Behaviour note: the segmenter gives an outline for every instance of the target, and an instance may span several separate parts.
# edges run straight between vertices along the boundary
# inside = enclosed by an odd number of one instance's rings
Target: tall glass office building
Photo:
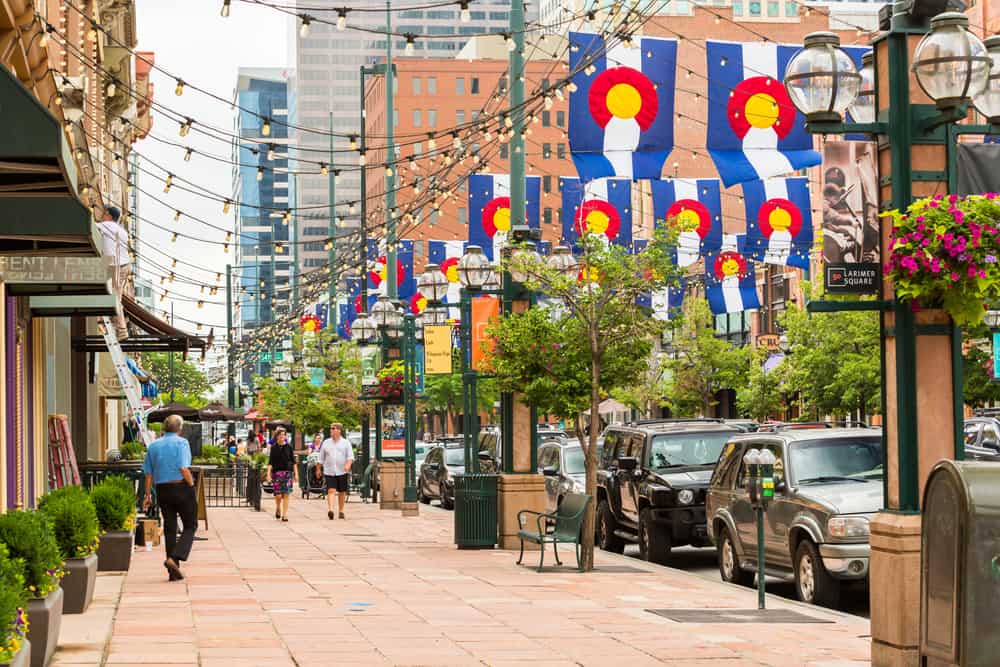
[[[294,207],[294,183],[288,175],[288,128],[283,124],[290,122],[292,103],[289,87],[289,71],[281,68],[240,68],[234,97],[238,107],[234,134],[242,140],[233,144],[233,198],[236,218],[235,261],[233,268],[233,300],[237,307],[234,317],[237,341],[253,337],[255,329],[272,321],[290,310],[294,249],[288,245],[291,228],[284,220],[282,210]],[[270,371],[270,359],[264,356],[254,368],[245,370],[242,383],[248,385],[253,374],[267,375]],[[263,135],[263,118],[272,119],[269,135]],[[280,252],[276,252],[275,242],[285,242]]]

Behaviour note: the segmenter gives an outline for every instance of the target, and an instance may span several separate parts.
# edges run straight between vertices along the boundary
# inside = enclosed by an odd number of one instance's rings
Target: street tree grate
[[[748,610],[734,609],[646,609],[647,612],[659,615],[679,623],[699,623],[703,624],[716,623],[792,623],[796,624],[829,623],[833,621],[804,614],[795,611],[783,609]]]

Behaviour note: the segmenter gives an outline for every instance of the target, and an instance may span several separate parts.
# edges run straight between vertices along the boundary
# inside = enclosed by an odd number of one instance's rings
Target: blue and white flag
[[[676,40],[646,37],[634,38],[630,47],[621,42],[609,48],[602,37],[596,34],[571,32],[569,63],[576,89],[569,97],[569,141],[571,154],[580,177],[584,182],[604,177],[621,177],[629,179],[657,179],[661,177],[662,168],[674,145],[673,125],[677,47]]]
[[[653,318],[662,321],[668,321],[674,318],[682,307],[687,285],[686,280],[681,276],[678,285],[666,285],[654,286],[653,291],[640,294],[636,299],[636,304],[651,309]],[[648,241],[642,239],[633,241],[632,248],[633,253],[638,254],[646,248]]]
[[[705,257],[706,273],[706,292],[712,314],[718,314],[756,309],[760,307],[753,265],[749,263],[744,255],[736,250],[724,250],[716,254],[712,252]]]
[[[339,338],[343,340],[351,340],[352,334],[352,326],[357,315],[354,311],[353,305],[349,302],[337,304],[339,315],[339,319],[337,327],[337,333]]]
[[[458,240],[428,240],[428,263],[437,264],[448,282],[448,291],[443,303],[450,305],[449,316],[453,318],[458,317],[461,292],[461,283],[459,279],[458,266],[460,260],[465,251],[466,242]]]
[[[742,184],[747,223],[746,252],[756,260],[772,264],[793,266],[804,269],[809,269],[809,254],[814,241],[807,177],[775,178]]]
[[[482,247],[484,255],[492,261],[497,261],[500,257],[500,251],[506,242],[513,223],[511,219],[510,184],[510,174],[474,174],[469,176],[468,184],[469,196],[469,243]],[[540,216],[541,180],[540,176],[527,176],[526,181],[526,208],[527,226],[537,230],[540,226]]]
[[[380,296],[388,294],[387,271],[387,254],[384,240],[368,238],[368,287],[370,295]],[[414,273],[414,242],[410,240],[399,240],[397,249],[396,258],[397,297],[401,300],[410,299],[416,291],[416,281]]]
[[[707,147],[725,186],[787,174],[803,168],[820,164],[822,155],[813,149],[813,136],[805,129],[805,118],[793,105],[784,87],[783,80],[788,62],[802,46],[776,44],[768,42],[735,43],[708,40],[706,44],[708,76],[708,118]]]
[[[671,179],[651,182],[654,219],[659,225],[671,220],[679,227],[676,254],[676,265],[683,268],[692,265],[706,252],[719,249],[722,243],[723,231],[720,188],[718,179]]]
[[[319,321],[319,329],[321,330],[326,328],[328,324],[328,319],[329,305],[326,303],[319,303],[315,305],[314,311],[316,316]]]
[[[599,179],[584,183],[573,177],[564,177],[559,180],[562,197],[562,233],[561,242],[576,251],[577,241],[585,231],[592,234],[602,235],[612,242],[630,248],[632,244],[631,179]]]

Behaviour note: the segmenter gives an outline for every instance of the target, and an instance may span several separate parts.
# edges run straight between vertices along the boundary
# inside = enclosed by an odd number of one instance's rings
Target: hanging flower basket
[[[994,192],[981,195],[964,197],[939,195],[914,202],[905,212],[891,211],[883,214],[892,220],[893,228],[889,241],[889,255],[884,271],[892,281],[897,299],[911,303],[915,310],[922,308],[942,308],[959,325],[974,325],[982,322],[987,302],[1000,297],[1000,200]]]
[[[361,400],[376,400],[386,404],[401,404],[403,400],[404,369],[402,361],[394,361],[384,367],[377,373],[378,384],[363,387],[361,396]]]

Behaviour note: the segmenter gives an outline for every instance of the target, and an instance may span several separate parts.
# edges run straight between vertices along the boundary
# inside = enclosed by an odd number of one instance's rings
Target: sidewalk
[[[138,550],[124,582],[112,629],[110,610],[120,577],[100,579],[101,608],[68,622],[55,665],[171,664],[210,667],[337,665],[630,665],[736,666],[745,665],[840,667],[869,664],[868,621],[769,597],[768,605],[825,621],[821,623],[729,622],[678,622],[646,610],[756,609],[756,592],[598,551],[596,572],[583,575],[572,570],[538,573],[532,568],[515,566],[516,551],[458,551],[452,544],[453,513],[422,505],[416,519],[356,502],[348,503],[348,520],[327,521],[325,501],[294,498],[289,523],[276,522],[270,502],[260,514],[247,509],[210,510],[208,540],[197,542],[183,582],[168,583],[163,566],[163,546],[150,553]],[[101,641],[113,629],[98,662]],[[525,562],[537,563],[537,553],[529,553]]]

